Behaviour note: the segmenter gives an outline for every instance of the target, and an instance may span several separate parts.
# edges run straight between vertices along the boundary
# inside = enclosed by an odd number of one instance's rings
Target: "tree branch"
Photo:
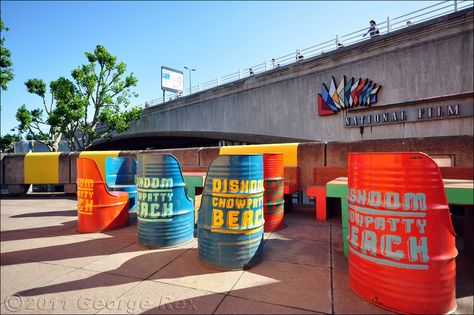
[[[102,77],[102,73],[104,65],[103,63],[99,62],[100,66],[100,70],[99,72],[100,76],[98,76],[96,91],[96,95],[94,105],[95,103],[95,109],[93,119],[93,121],[95,121],[99,111],[99,88],[101,83]]]
[[[52,112],[54,100],[54,98],[51,94],[50,112]]]
[[[43,105],[47,114],[49,115],[50,111],[48,111],[48,107],[47,107],[45,98],[46,97],[42,96]],[[53,96],[50,97],[53,99]]]

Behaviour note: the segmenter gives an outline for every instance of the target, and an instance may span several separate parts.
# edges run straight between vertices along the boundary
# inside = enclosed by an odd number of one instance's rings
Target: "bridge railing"
[[[298,49],[293,52],[274,59],[265,60],[261,63],[248,67],[240,69],[236,72],[221,76],[207,82],[187,88],[181,95],[175,95],[174,97],[160,98],[148,101],[144,104],[138,105],[141,107],[146,107],[158,105],[182,96],[185,96],[213,88],[220,85],[232,82],[237,80],[266,72],[282,66],[298,62],[302,60],[329,52],[344,46],[355,44],[370,39],[370,36],[362,37],[368,31],[368,25],[353,32],[340,36],[336,35],[335,38],[326,41],[304,49]],[[380,34],[383,35],[402,28],[409,27],[416,23],[420,23],[467,8],[472,7],[474,3],[472,0],[446,0],[406,14],[391,19],[389,17],[384,21],[377,24]]]

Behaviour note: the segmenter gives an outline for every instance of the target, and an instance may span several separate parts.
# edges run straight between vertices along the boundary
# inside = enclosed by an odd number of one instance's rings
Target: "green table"
[[[348,181],[347,177],[340,177],[327,183],[326,186],[326,196],[328,197],[341,198],[342,225],[343,229],[344,249],[344,255],[347,256],[348,248],[348,239],[347,239],[349,227],[348,220],[348,202],[347,198],[348,194]],[[471,206],[474,204],[474,180],[469,180],[443,179],[443,181],[448,201],[448,204],[466,205]],[[465,212],[466,219],[465,222],[472,222],[472,207]],[[470,230],[471,227],[466,229],[466,223],[465,225],[465,231]]]
[[[205,172],[183,172],[184,181],[187,188],[187,194],[192,200],[194,205],[195,202],[196,188],[203,188],[204,186],[206,174]]]

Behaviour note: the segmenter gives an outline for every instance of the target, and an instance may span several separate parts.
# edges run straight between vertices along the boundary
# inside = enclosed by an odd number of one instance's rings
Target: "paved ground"
[[[77,214],[75,200],[62,197],[50,198],[27,197],[22,199],[1,199],[1,313],[214,313],[218,314],[251,313],[390,313],[364,301],[353,293],[348,284],[347,261],[342,254],[342,234],[340,221],[334,218],[326,222],[316,222],[311,212],[295,209],[286,216],[287,227],[279,232],[266,234],[264,262],[250,270],[222,272],[206,268],[199,261],[195,241],[184,246],[166,250],[148,250],[137,244],[134,226],[106,233],[80,234],[76,232]],[[457,281],[458,313],[473,313],[472,261],[460,255],[457,260]]]

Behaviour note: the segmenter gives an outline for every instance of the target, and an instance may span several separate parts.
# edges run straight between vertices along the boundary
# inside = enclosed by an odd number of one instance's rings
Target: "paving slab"
[[[3,256],[32,261],[41,261],[59,265],[74,267],[78,268],[89,264],[103,257],[128,246],[130,243],[119,241],[114,241],[102,239],[86,239],[73,236],[63,236],[54,238],[40,238],[30,240],[32,244],[27,246],[31,248],[12,251],[13,249],[8,243],[8,252],[0,254]],[[47,242],[53,242],[49,247]],[[22,240],[22,245],[26,244]],[[35,247],[33,244],[37,244]]]
[[[245,272],[230,293],[230,295],[279,305],[300,308],[306,310],[327,313],[331,313],[331,298],[330,269],[321,267],[279,262],[264,260],[261,264]]]
[[[286,262],[319,266],[328,267],[330,266],[330,247],[329,242],[304,240],[289,239],[275,233],[269,238],[265,244],[264,253],[264,259]]]
[[[331,239],[333,243],[339,243],[343,242],[343,231],[341,223],[340,222],[336,223],[331,222]]]
[[[66,228],[70,222],[76,220],[69,218],[58,218],[54,219],[48,218],[13,218],[3,215],[2,216],[0,225],[1,231],[22,230],[27,230],[31,232],[40,233],[47,233],[53,231],[58,231]]]
[[[133,224],[126,227],[121,228],[108,231],[106,231],[99,233],[84,233],[83,235],[86,237],[91,234],[97,234],[101,235],[106,238],[110,238],[116,240],[121,240],[134,243],[137,243],[138,239],[137,238],[137,229],[136,224]]]
[[[0,271],[1,275],[1,300],[2,304],[6,302],[8,305],[9,301],[14,304],[16,303],[15,298],[10,301],[10,297],[11,297],[19,292],[45,285],[56,278],[76,270],[75,268],[34,262],[27,262],[20,260],[12,259],[8,266],[2,266]]]
[[[341,269],[348,270],[348,261],[347,257],[344,256],[344,245],[342,241],[337,243],[333,242],[332,245],[332,267],[337,269]]]
[[[285,213],[284,219],[284,223],[287,225],[299,224],[314,225],[324,225],[324,221],[317,221],[316,219],[315,212],[314,208],[310,208],[299,205],[295,205],[293,210],[289,213]]]
[[[14,313],[27,314],[34,313],[38,314],[51,313],[96,313],[128,291],[139,283],[135,279],[106,273],[99,273],[86,270],[77,269],[73,271],[56,278],[45,285],[39,286],[31,290],[19,292],[19,299],[12,305],[17,305],[17,309],[12,311],[11,306],[6,303],[2,304],[2,313]]]
[[[258,313],[305,313],[310,312],[337,313],[391,313],[364,301],[349,288],[347,260],[343,255],[341,218],[332,216],[326,221],[315,221],[314,211],[299,211],[298,206],[285,217],[286,228],[277,232],[265,233],[264,261],[250,270],[222,271],[208,268],[198,260],[197,239],[185,245],[167,249],[150,250],[138,245],[136,235],[136,225],[101,233],[87,233],[81,234],[77,232],[76,200],[72,199],[28,197],[23,199],[0,199],[1,275],[1,313],[130,313]],[[456,294],[458,307],[455,314],[473,313],[473,269],[472,258],[464,257],[461,246],[460,255],[456,258],[457,270]],[[144,302],[142,310],[138,302],[150,298],[150,304]],[[9,297],[20,292],[21,297]],[[333,290],[331,292],[331,273]]]
[[[286,227],[281,230],[273,232],[272,235],[276,235],[288,238],[288,239],[303,240],[329,241],[330,237],[329,226],[326,222],[316,221],[312,224],[306,224],[290,223],[292,222],[286,223]]]
[[[2,210],[2,214],[15,218],[31,218],[54,217],[62,216],[63,217],[74,216],[74,212],[77,212],[77,201],[74,199],[67,199],[63,197],[53,197],[41,198],[37,196],[28,196],[24,198],[6,198],[2,197],[0,201],[0,206]]]
[[[39,237],[43,237],[43,235],[38,233],[25,231],[26,230],[11,230],[9,231],[1,231],[0,233],[0,237],[2,244],[2,245],[6,242],[11,241],[15,241],[27,239],[31,239]],[[6,251],[2,248],[0,248],[0,253]]]
[[[473,296],[468,296],[466,297],[462,297],[457,299],[457,308],[455,312],[455,314],[473,314],[474,312]]]
[[[184,248],[164,249],[153,250],[147,249],[137,244],[132,244],[114,253],[103,257],[81,268],[84,269],[105,272],[141,279],[145,279],[158,271],[189,249]]]
[[[207,291],[188,288],[152,281],[144,281],[139,284],[100,311],[99,314],[106,314],[110,313],[117,314],[127,314],[131,313],[138,314],[140,313],[145,314],[167,313],[178,314],[211,314],[217,307],[224,297],[224,295]]]
[[[456,288],[457,308],[455,312],[457,314],[474,314],[474,286],[473,279],[474,275],[473,264],[472,259],[467,257],[461,253],[458,256],[456,260]]]
[[[273,232],[264,232],[264,240],[266,240],[271,236]]]
[[[198,251],[195,249],[191,249],[149,278],[151,280],[158,281],[164,283],[172,284],[176,285],[219,293],[225,293],[231,290],[243,272],[243,270],[229,271],[221,271],[209,268],[202,263],[198,257]]]
[[[247,299],[230,296],[226,296],[223,302],[219,306],[214,314],[322,314],[301,309],[283,306]]]
[[[37,234],[28,233],[28,236],[34,236],[30,238],[19,239],[12,241],[2,241],[1,252],[4,253],[20,252],[21,251],[34,250],[41,251],[53,246],[66,246],[75,244],[86,241],[84,239],[73,236],[59,236],[53,237],[45,236]],[[21,233],[21,231],[17,231],[14,233]]]
[[[396,314],[394,313],[369,303],[357,295],[349,286],[349,278],[347,270],[342,268],[333,270],[334,310],[335,314]]]

